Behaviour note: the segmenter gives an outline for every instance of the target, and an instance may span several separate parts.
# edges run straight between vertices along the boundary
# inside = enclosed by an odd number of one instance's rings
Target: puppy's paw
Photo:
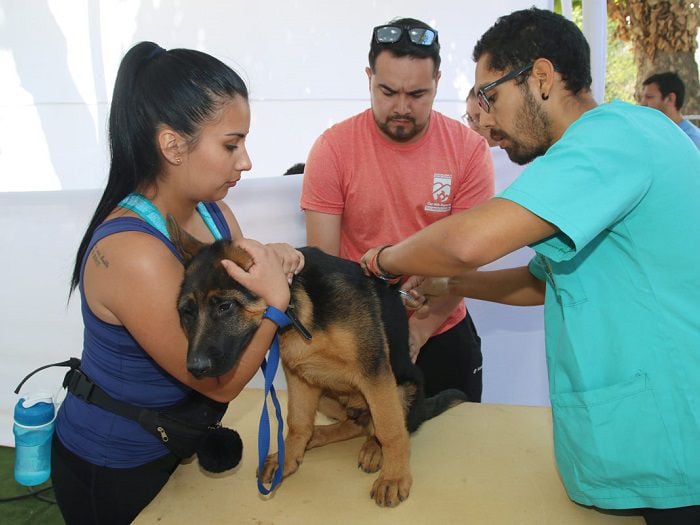
[[[262,473],[258,472],[258,476],[263,483],[271,483],[274,475],[278,467],[278,454],[275,453],[268,456],[263,467]],[[295,457],[286,457],[283,472],[283,479],[297,471],[302,461],[303,457],[293,458]]]
[[[273,453],[275,454],[271,454],[267,457],[263,467],[262,472],[258,472],[258,478],[264,483],[271,483],[275,472],[278,466],[278,457],[277,453]]]
[[[394,507],[403,501],[408,498],[412,482],[412,478],[410,473],[396,479],[385,479],[382,475],[375,481],[371,490],[370,495],[380,507]]]
[[[303,460],[303,455],[299,456],[294,456],[296,455],[288,454],[290,455],[285,457],[285,461],[283,475],[285,478],[290,475],[296,472],[301,464]]]
[[[380,444],[374,436],[370,436],[363,444],[359,454],[358,465],[364,472],[371,473],[377,472],[381,468],[382,462],[382,449]]]

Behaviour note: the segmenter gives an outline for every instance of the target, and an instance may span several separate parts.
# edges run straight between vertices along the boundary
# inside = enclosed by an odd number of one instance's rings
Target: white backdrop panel
[[[372,27],[396,17],[415,17],[431,23],[439,31],[443,63],[437,101],[450,102],[447,114],[456,118],[464,112],[463,101],[475,75],[470,53],[477,39],[499,16],[532,4],[549,8],[551,1],[515,0],[478,3],[478,7],[449,0],[420,1],[408,0],[322,2],[314,0],[243,2],[239,0],[71,0],[0,0],[0,167],[0,191],[17,191],[102,188],[107,170],[106,117],[114,79],[121,57],[137,41],[152,40],[167,48],[190,47],[211,53],[238,70],[249,86],[253,109],[249,149],[254,163],[253,176],[271,176],[283,173],[290,165],[304,159],[315,137],[331,124],[349,116],[368,105],[368,87],[365,72]]]

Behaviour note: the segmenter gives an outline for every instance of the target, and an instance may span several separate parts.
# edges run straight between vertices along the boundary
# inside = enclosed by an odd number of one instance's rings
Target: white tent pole
[[[607,4],[605,0],[583,0],[582,4],[583,12],[583,32],[590,46],[591,50],[592,94],[598,103],[604,102],[605,90],[606,57],[607,45]]]

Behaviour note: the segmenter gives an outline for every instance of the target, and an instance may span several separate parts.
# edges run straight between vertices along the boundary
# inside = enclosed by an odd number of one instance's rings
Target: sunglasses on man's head
[[[510,80],[514,79],[530,70],[534,66],[531,64],[518,70],[514,70],[498,79],[480,88],[476,94],[478,103],[481,109],[486,113],[490,113],[491,105],[486,92],[493,89],[499,85]]]
[[[404,27],[392,25],[384,25],[373,28],[375,41],[380,44],[390,44],[398,42],[401,38],[403,33],[406,32],[411,42],[417,45],[426,46],[431,46],[437,39],[437,31],[426,27]]]

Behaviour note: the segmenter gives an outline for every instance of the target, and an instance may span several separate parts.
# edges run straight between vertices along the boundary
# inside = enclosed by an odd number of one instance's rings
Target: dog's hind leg
[[[287,421],[288,431],[285,441],[285,456],[283,476],[287,477],[297,471],[302,462],[307,445],[314,431],[315,416],[321,394],[321,389],[308,383],[292,372],[286,374],[288,393],[288,406]],[[267,459],[259,478],[264,482],[270,482],[278,465],[278,454],[271,454]]]
[[[412,483],[409,461],[410,457],[410,445],[409,436],[405,423],[403,408],[393,374],[389,372],[373,380],[361,389],[369,406],[374,426],[376,439],[381,446],[381,471],[371,490],[371,496],[378,505],[392,507],[397,505],[408,497]]]
[[[313,434],[307,446],[307,450],[328,444],[358,437],[369,433],[368,425],[370,421],[369,411],[363,397],[358,395],[352,396],[342,396],[338,399],[323,394],[319,402],[318,411],[328,418],[335,419],[334,423],[315,426]]]
[[[338,421],[342,421],[348,418],[348,417],[345,405],[341,404],[338,399],[326,395],[322,395],[319,401],[318,412],[319,412],[329,418]]]
[[[366,434],[367,430],[366,426],[358,425],[353,419],[347,419],[336,423],[325,425],[316,425],[311,438],[307,445],[307,450],[328,444],[354,438]]]
[[[367,439],[361,448],[358,461],[358,465],[364,472],[371,473],[377,472],[381,468],[382,460],[382,448],[379,442],[375,436],[371,435]]]

